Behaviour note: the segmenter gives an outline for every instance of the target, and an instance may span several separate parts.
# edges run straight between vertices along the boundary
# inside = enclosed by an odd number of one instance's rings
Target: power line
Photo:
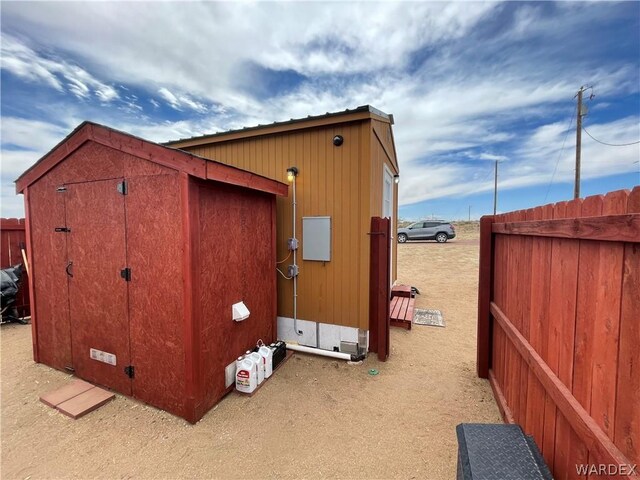
[[[597,139],[590,134],[583,126],[582,129],[585,133],[595,141],[601,144],[608,146],[619,147],[635,145],[640,143],[640,140],[634,142],[622,144],[613,144],[604,142]]]
[[[563,152],[565,145],[567,139],[573,122],[573,118],[577,109],[577,106],[573,111],[570,117],[570,121],[566,131],[565,137],[563,141],[561,149],[557,158],[552,176],[550,181],[545,195],[544,202],[546,202],[550,189],[555,177],[561,156]]]

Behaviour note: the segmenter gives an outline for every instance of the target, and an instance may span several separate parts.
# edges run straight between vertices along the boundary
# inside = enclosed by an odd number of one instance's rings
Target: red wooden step
[[[396,296],[391,299],[390,306],[390,322],[391,326],[401,327],[409,330],[411,329],[414,315],[415,298]]]
[[[411,298],[412,296],[411,286],[407,285],[396,285],[392,287],[391,292],[391,297],[407,297]]]

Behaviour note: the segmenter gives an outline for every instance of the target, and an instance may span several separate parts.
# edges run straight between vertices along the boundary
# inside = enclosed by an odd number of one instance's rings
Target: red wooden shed
[[[27,249],[32,273],[29,277],[31,295],[34,361],[74,373],[79,377],[137,398],[195,423],[231,389],[225,379],[225,368],[257,341],[274,342],[276,334],[276,195],[287,195],[288,185],[235,168],[125,134],[94,123],[84,122],[16,181],[18,191],[25,195]],[[249,308],[250,317],[240,322],[232,320],[232,305],[242,301]]]

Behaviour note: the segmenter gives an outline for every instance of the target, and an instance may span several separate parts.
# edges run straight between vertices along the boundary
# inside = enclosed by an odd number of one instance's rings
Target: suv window
[[[424,228],[429,228],[434,227],[440,224],[439,222],[425,222],[424,224]]]

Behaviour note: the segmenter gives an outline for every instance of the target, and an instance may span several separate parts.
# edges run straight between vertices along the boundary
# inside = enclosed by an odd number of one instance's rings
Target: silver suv
[[[439,243],[447,242],[447,240],[455,238],[456,234],[455,229],[453,225],[443,220],[426,220],[417,222],[405,228],[399,228],[397,238],[399,243],[404,243],[410,240],[435,240]]]

